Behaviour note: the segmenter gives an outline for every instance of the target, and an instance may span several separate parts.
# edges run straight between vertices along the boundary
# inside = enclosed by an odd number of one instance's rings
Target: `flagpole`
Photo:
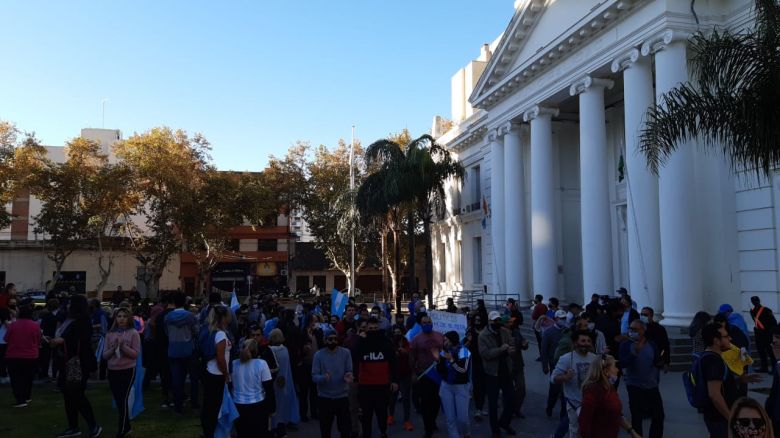
[[[355,247],[354,228],[351,232],[351,241],[350,245],[351,253],[350,276],[350,283],[349,296],[353,298],[355,287]],[[354,143],[355,125],[352,125],[352,130],[350,152],[349,156],[350,178],[350,191],[354,197],[354,187],[355,183],[354,178]]]

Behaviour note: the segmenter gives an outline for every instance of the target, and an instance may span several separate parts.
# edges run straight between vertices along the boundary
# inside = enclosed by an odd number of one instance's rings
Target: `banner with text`
[[[451,331],[456,331],[459,335],[461,339],[464,337],[467,329],[467,322],[465,314],[444,312],[444,311],[429,310],[428,313],[432,321],[434,330],[435,330],[441,333],[445,333]]]

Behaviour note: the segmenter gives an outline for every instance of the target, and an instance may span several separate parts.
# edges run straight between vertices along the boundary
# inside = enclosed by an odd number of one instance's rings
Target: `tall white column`
[[[682,143],[659,171],[659,202],[664,312],[663,324],[673,326],[684,326],[689,324],[695,312],[702,309],[703,303],[699,244],[700,239],[696,223],[697,200],[695,195],[694,164],[695,145],[690,142]],[[656,100],[661,103],[660,96],[688,79],[686,51],[686,43],[683,36],[667,31],[642,45],[642,55],[655,54],[656,82]]]
[[[504,174],[505,208],[505,237],[506,293],[511,294],[521,301],[521,304],[528,304],[532,296],[528,288],[527,273],[527,261],[525,223],[524,180],[524,167],[522,159],[521,125],[516,123],[507,123],[503,128],[504,134],[504,158],[505,170]]]
[[[505,227],[504,188],[504,148],[498,131],[494,130],[489,134],[488,138],[491,143],[491,198],[490,202],[491,216],[491,231],[493,260],[493,293],[504,293],[506,289],[504,260],[505,254],[504,231]]]
[[[583,302],[587,302],[593,293],[610,293],[614,290],[612,274],[612,243],[609,193],[608,163],[611,162],[607,148],[604,96],[604,89],[613,87],[613,81],[587,76],[571,85],[570,92],[572,96],[579,94],[580,162],[582,263],[583,267]]]
[[[555,211],[555,189],[560,185],[555,183],[551,118],[558,115],[558,109],[535,106],[524,114],[524,120],[530,122],[531,136],[530,146],[531,176],[531,241],[533,293],[542,295],[547,298],[558,295],[558,280],[556,230],[554,217]]]
[[[643,126],[645,112],[654,102],[653,79],[650,58],[640,56],[639,49],[633,49],[616,59],[612,64],[612,71],[616,73],[623,70],[624,85],[625,155],[626,168],[629,276],[630,290],[635,300],[642,306],[650,305],[659,316],[663,310],[658,188],[658,177],[648,171],[646,159],[639,149],[639,135]]]

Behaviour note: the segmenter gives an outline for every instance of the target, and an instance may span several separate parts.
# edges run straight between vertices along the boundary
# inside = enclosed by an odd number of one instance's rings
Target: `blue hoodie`
[[[198,329],[196,316],[192,313],[182,308],[178,308],[165,315],[165,331],[169,338],[168,347],[168,356],[172,358],[192,357],[194,346],[194,339],[197,339]]]

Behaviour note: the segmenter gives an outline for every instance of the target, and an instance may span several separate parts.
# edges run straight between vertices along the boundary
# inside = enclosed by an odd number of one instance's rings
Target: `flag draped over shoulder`
[[[239,416],[238,412],[227,386],[227,385],[224,386],[223,401],[219,413],[217,427],[214,434],[214,438],[230,438],[233,423]]]
[[[342,318],[348,299],[347,295],[342,293],[333,287],[331,295],[331,314],[339,316],[337,317]]]
[[[101,362],[104,349],[105,345],[105,337],[101,336],[97,346],[95,356],[96,354],[96,360],[98,364]]]

